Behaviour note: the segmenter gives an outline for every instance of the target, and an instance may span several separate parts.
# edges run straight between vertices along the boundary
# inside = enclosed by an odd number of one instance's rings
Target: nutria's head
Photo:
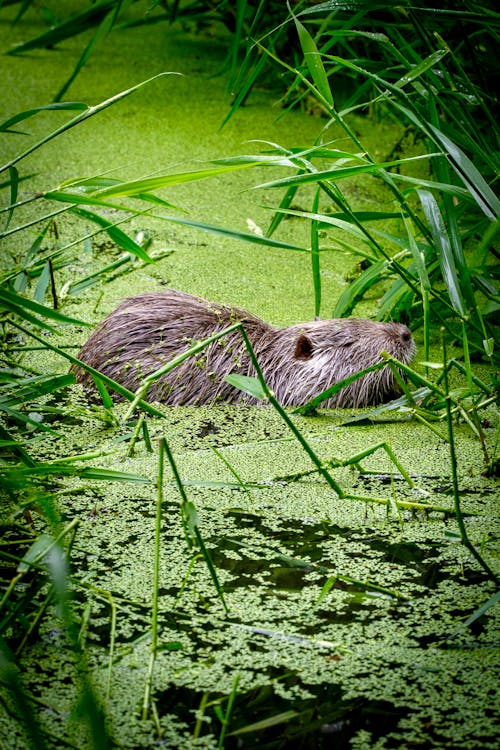
[[[385,351],[407,364],[415,355],[415,346],[411,332],[405,325],[392,322],[388,323],[352,318],[348,319],[318,320],[291,329],[298,329],[299,335],[296,340],[294,356],[299,359],[308,359],[324,354],[330,355],[339,353],[343,360],[358,365],[361,360],[365,367],[379,361],[381,351]]]
[[[284,329],[278,332],[275,362],[266,362],[266,372],[275,369],[276,378],[271,377],[272,387],[280,401],[286,405],[296,405],[304,403],[339,381],[381,361],[381,352],[385,351],[406,365],[411,362],[416,350],[411,331],[404,325],[396,323],[385,323],[360,319],[334,319],[316,321]],[[358,407],[380,403],[398,395],[401,391],[388,365],[351,383],[335,396],[324,403],[325,406]]]

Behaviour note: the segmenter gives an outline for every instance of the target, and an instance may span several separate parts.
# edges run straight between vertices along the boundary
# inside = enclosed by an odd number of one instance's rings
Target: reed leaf
[[[264,400],[267,397],[258,378],[235,373],[225,376],[224,380],[233,386],[253,397]]]
[[[24,687],[20,670],[16,664],[14,658],[3,639],[0,639],[0,683],[7,692],[12,703],[15,715],[21,726],[23,731],[29,742],[31,747],[43,750],[48,747],[39,721],[33,709],[33,705]]]
[[[123,210],[130,211],[130,207],[126,205],[121,205],[111,201],[107,201],[93,197],[92,193],[99,189],[110,186],[117,186],[123,184],[123,181],[115,179],[104,179],[96,177],[78,180],[72,179],[66,181],[60,185],[58,189],[45,192],[42,196],[49,200],[72,203],[78,205],[91,205]],[[133,198],[153,203],[170,208],[176,208],[173,204],[151,193],[139,193],[132,196]],[[79,192],[70,192],[66,189],[61,191],[62,187],[78,189]]]
[[[246,161],[207,169],[162,175],[148,178],[143,178],[113,185],[99,189],[91,195],[96,198],[122,196],[135,196],[172,185],[176,185],[203,179],[209,178],[244,168],[248,168],[259,166],[262,162],[256,161]]]
[[[0,132],[18,132],[10,130],[12,126],[29,118],[41,112],[54,110],[59,111],[87,111],[88,105],[81,102],[58,102],[29,109],[15,115],[0,123]]]
[[[69,18],[70,19],[57,25],[53,28],[22,44],[17,45],[7,53],[11,55],[23,54],[34,49],[52,47],[56,45],[60,42],[73,36],[77,35],[101,22],[102,20],[117,4],[116,0],[104,0],[106,1],[96,3],[90,8]]]
[[[73,374],[64,374],[66,375],[46,376],[48,375],[35,376],[22,381],[16,381],[14,391],[5,395],[0,395],[0,410],[4,407],[11,407],[17,404],[34,401],[42,396],[68,386],[76,381]]]
[[[302,252],[309,252],[308,248],[262,236],[252,233],[246,233],[222,227],[184,218],[164,215],[154,214],[155,218],[159,218],[167,221],[194,228],[206,232],[237,240],[244,241],[254,244]]]
[[[119,481],[143,483],[152,483],[150,478],[135,474],[96,467],[80,467],[68,462],[56,462],[52,463],[36,463],[32,466],[16,467],[4,466],[0,466],[0,475],[6,479],[13,478],[26,478],[30,477],[45,478],[52,476],[77,477],[88,480],[103,481]]]
[[[297,186],[320,182],[327,180],[337,181],[348,178],[354,178],[361,174],[376,174],[390,167],[399,166],[405,163],[427,159],[436,154],[426,154],[421,156],[410,157],[382,163],[367,163],[361,166],[343,167],[336,167],[329,169],[282,178],[254,186],[253,189],[274,188]]]
[[[33,296],[35,301],[42,303],[45,298],[46,292],[51,280],[51,265],[48,260],[44,265],[41,273],[38,280]]]
[[[200,531],[198,514],[195,506],[187,497],[183,484],[178,471],[176,463],[167,440],[164,437],[161,441],[160,450],[165,451],[178,489],[182,500],[181,507],[181,515],[186,537],[190,547],[195,542],[200,550],[206,564],[220,600],[227,614],[229,611],[222,588],[219,582],[216,570],[214,566],[209,552],[205,545]]]
[[[4,229],[7,230],[9,226],[13,214],[14,208],[14,204],[16,203],[18,192],[19,178],[19,174],[17,169],[12,165],[9,169],[10,197],[10,205],[7,210],[5,225]]]
[[[378,283],[389,268],[389,263],[385,260],[380,260],[370,265],[366,270],[361,273],[353,283],[348,286],[340,296],[335,306],[333,313],[333,317],[346,317],[352,311],[367,289],[371,288],[374,284]]]
[[[44,318],[48,318],[62,324],[90,325],[89,323],[63,314],[55,310],[6,289],[5,286],[0,286],[0,304],[9,312],[14,313],[23,319],[39,327],[56,332],[50,325],[31,314],[34,313]]]
[[[313,280],[314,296],[315,317],[319,317],[321,305],[321,285],[320,262],[319,222],[318,220],[311,220],[311,267]],[[316,190],[312,207],[312,213],[317,215],[319,207],[319,200],[321,192],[321,188],[319,186]]]
[[[103,18],[94,34],[84,49],[71,74],[67,80],[55,95],[54,100],[56,102],[60,101],[84,66],[85,66],[94,50],[102,41],[107,35],[112,27],[116,17],[116,13],[108,12]],[[114,7],[118,9],[119,5]]]
[[[466,308],[461,290],[454,257],[447,229],[437,203],[434,197],[429,191],[423,190],[417,190],[426,217],[428,221],[434,242],[435,247],[438,253],[443,279],[447,287],[450,299],[456,312],[463,318],[467,315]]]
[[[432,53],[425,59],[413,67],[398,80],[394,85],[398,88],[404,88],[406,85],[415,81],[442,60],[448,53],[448,49],[438,49]]]
[[[294,20],[305,61],[312,79],[318,91],[325,101],[333,108],[334,104],[333,98],[327,75],[321,59],[320,53],[312,37],[306,29],[294,15]]]
[[[53,131],[5,164],[0,167],[0,173],[8,169],[45,144],[61,134],[83,122],[125,98],[149,83],[162,77],[168,75],[177,75],[176,73],[168,72],[162,72],[147,79],[129,88],[118,93],[94,106],[78,103],[71,107],[65,106],[64,103],[55,104],[33,110],[27,111],[33,113],[42,109],[77,109],[83,111],[58,128]],[[12,122],[12,117],[11,120],[6,122]]]
[[[457,174],[462,180],[481,209],[489,219],[496,220],[500,213],[500,201],[479,171],[463,151],[448,137],[433,125],[429,123],[428,127],[434,137],[435,142],[442,147],[447,154],[451,165]]]
[[[42,422],[11,407],[8,404],[0,402],[0,411],[5,415],[19,424],[23,424],[39,431],[54,435],[58,435],[57,431],[46,425]]]
[[[72,212],[95,223],[105,229],[110,238],[123,249],[147,263],[152,263],[153,259],[147,254],[143,248],[118,227],[98,214],[90,211],[81,207],[73,207]]]

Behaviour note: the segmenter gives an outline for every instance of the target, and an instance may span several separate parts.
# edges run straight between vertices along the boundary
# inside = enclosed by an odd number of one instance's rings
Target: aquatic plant
[[[498,42],[499,15],[483,3],[462,9],[413,7],[410,3],[382,10],[371,3],[354,3],[356,13],[341,4],[325,2],[292,12],[284,24],[294,24],[303,60],[294,65],[274,52],[273,31],[254,43],[248,42],[242,96],[249,95],[255,59],[265,56],[287,73],[290,83],[286,98],[289,106],[307,96],[315,99],[327,120],[319,143],[306,154],[273,146],[275,151],[297,162],[297,176],[265,183],[265,187],[281,188],[286,191],[267,233],[272,234],[286,215],[304,216],[311,224],[311,259],[317,314],[321,304],[320,257],[333,244],[363,257],[363,271],[341,296],[333,312],[337,316],[347,315],[375,285],[383,290],[378,317],[412,320],[412,327],[424,326],[425,356],[427,360],[431,325],[438,323],[473,352],[496,360],[494,317],[498,310],[498,290],[495,286],[499,201],[489,184],[498,170],[496,151],[500,133],[494,111],[494,97],[486,63],[483,77],[476,75],[485,51]],[[399,151],[397,146],[382,164],[368,152],[351,125],[353,113],[369,113],[378,119],[395,118],[403,128],[402,140],[412,136],[422,157],[427,157],[428,173],[424,176],[403,172],[404,164],[389,163]],[[363,171],[385,186],[387,198],[382,211],[360,212],[338,182]],[[324,146],[331,124],[341,129],[359,155],[336,154]],[[303,185],[315,188],[310,211],[290,210],[292,201],[307,200],[296,196]],[[377,222],[400,218],[392,232],[377,230]]]
[[[66,208],[102,226],[125,251],[148,263],[147,252],[90,208],[127,196],[162,203],[149,192],[184,180],[209,178],[222,169],[280,166],[295,169],[296,174],[260,185],[285,192],[267,231],[268,242],[286,216],[299,216],[310,222],[310,256],[316,315],[321,311],[321,255],[332,250],[354,253],[362,259],[358,276],[346,289],[329,315],[347,316],[374,287],[382,294],[377,317],[410,320],[414,329],[423,326],[424,358],[428,362],[432,325],[445,326],[451,340],[461,344],[466,354],[498,362],[494,320],[499,304],[496,282],[496,241],[500,203],[490,185],[498,171],[496,153],[499,136],[488,51],[498,42],[499,15],[489,4],[471,3],[462,9],[414,7],[410,1],[381,11],[377,4],[324,2],[287,10],[279,3],[240,3],[235,10],[230,3],[159,4],[143,17],[126,18],[128,3],[102,2],[68,20],[54,19],[51,30],[11,50],[11,55],[56,43],[100,23],[85,60],[96,42],[120,20],[131,30],[140,24],[192,20],[200,26],[217,18],[232,31],[231,82],[236,94],[228,119],[249,95],[265,64],[283,70],[288,86],[284,101],[288,108],[301,102],[305,95],[317,102],[327,120],[316,145],[292,149],[266,143],[273,154],[227,158],[211,170],[120,183],[102,178],[88,178],[45,193],[45,199],[74,204]],[[383,161],[370,154],[354,129],[351,116],[369,112],[373,118],[397,120],[403,129],[400,141]],[[386,191],[384,210],[360,211],[339,181],[368,175]],[[19,179],[15,159],[4,166],[9,169],[11,192],[8,222],[14,209]],[[329,127],[336,125],[352,146],[340,150],[328,141]],[[49,104],[49,108],[84,108],[63,130],[96,113],[79,104]],[[416,156],[398,159],[403,141],[413,139]],[[38,110],[18,114],[3,124],[6,131]],[[184,219],[184,223],[236,237],[229,229],[205,226]],[[102,274],[130,265],[127,253]],[[74,283],[73,293],[97,281],[99,275]],[[307,201],[312,188],[311,210],[296,209],[294,199]],[[265,238],[248,235],[244,238],[266,245]],[[381,231],[376,227],[391,220],[393,229]],[[31,3],[21,5],[18,21]],[[43,269],[46,285],[51,267]],[[161,216],[182,223],[182,218]]]
[[[19,201],[20,184],[29,192],[30,176],[20,172],[25,150],[4,164],[4,240],[20,238],[29,226],[38,233],[0,278],[2,364],[0,398],[1,489],[4,513],[1,544],[0,677],[2,720],[16,746],[101,748],[169,743],[181,747],[286,747],[287,742],[316,742],[330,732],[340,744],[367,747],[405,742],[453,747],[496,747],[492,623],[498,600],[494,529],[480,538],[484,500],[463,502],[455,439],[467,429],[481,445],[485,470],[494,475],[498,459],[485,434],[497,391],[473,366],[476,354],[491,362],[497,355],[493,318],[498,302],[494,282],[496,205],[489,188],[494,158],[489,139],[498,136],[488,96],[462,73],[470,62],[428,33],[430,18],[438,18],[443,39],[454,9],[386,8],[358,2],[349,26],[341,3],[320,3],[289,15],[282,3],[238,3],[230,61],[236,108],[249,96],[265,65],[277,64],[290,76],[286,107],[312,96],[354,143],[354,154],[327,141],[293,150],[265,143],[265,153],[225,160],[201,170],[122,182],[95,175],[71,180]],[[309,421],[284,411],[257,372],[257,380],[233,376],[232,383],[271,403],[259,436],[264,456],[276,447],[276,433],[298,449],[288,464],[278,449],[274,476],[248,478],[237,460],[243,451],[230,430],[218,444],[216,429],[184,469],[173,418],[145,400],[149,381],[133,394],[94,370],[102,405],[91,407],[65,398],[74,376],[35,370],[29,353],[42,348],[57,362],[77,362],[70,344],[56,345],[48,335],[81,321],[64,314],[65,299],[156,259],[144,233],[128,234],[122,225],[141,214],[265,246],[310,254],[316,311],[323,312],[320,259],[331,246],[359,254],[365,269],[338,302],[335,314],[350,314],[369,289],[384,289],[379,317],[409,318],[413,327],[423,326],[426,344],[436,323],[445,327],[443,362],[426,362],[426,373],[388,359],[396,374],[405,373],[402,399],[350,418],[353,434],[363,421],[410,416],[449,454],[451,491],[433,488],[439,500],[414,494],[414,484],[432,484],[436,476],[411,477],[404,453],[379,439],[367,445],[365,436],[341,457],[318,450],[313,417],[327,393],[302,408]],[[265,238],[183,217],[154,192],[169,185],[264,166],[286,170],[286,176],[266,184],[284,192]],[[90,551],[94,529],[83,527],[100,495],[126,516],[134,534],[146,526],[146,551],[139,582],[112,578],[116,552]],[[59,289],[54,272],[93,236],[85,229],[68,244],[57,242],[57,216],[66,213],[95,227],[95,237],[105,234],[123,251],[119,258]],[[398,147],[383,160],[368,154],[350,124],[349,113],[368,109],[375,118],[401,117],[405,137],[416,137],[420,160],[401,157]],[[98,2],[37,42],[43,45],[100,24],[73,74],[73,78],[130,3]],[[40,459],[41,448],[70,421],[99,419],[103,448]],[[42,111],[77,113],[35,145],[36,149],[133,91],[136,86],[94,107],[79,103],[51,104],[15,115],[2,124],[6,134]],[[361,213],[338,181],[355,177],[383,184],[389,203],[382,210]],[[460,19],[478,28],[470,43],[484,73],[489,70],[487,51],[498,27],[496,12],[486,9],[482,21],[474,9]],[[232,3],[173,3],[156,4],[164,16],[200,23],[231,10]],[[273,239],[285,216],[300,216],[310,223],[311,249]],[[197,466],[208,449],[230,477],[207,478]],[[276,38],[264,31],[266,4],[287,14]],[[363,463],[380,454],[387,473],[368,472]],[[126,703],[126,722],[112,717],[117,693]],[[203,488],[216,492],[219,506],[196,502]],[[249,42],[239,76],[237,52],[247,35],[261,39]],[[116,460],[127,456],[139,464],[133,471],[117,471]],[[448,356],[450,339],[461,343],[464,362]],[[430,514],[436,523],[418,525],[409,513]],[[325,493],[310,511],[311,484]],[[251,434],[259,417],[246,415],[244,430]],[[19,219],[25,206],[35,209],[28,224]],[[112,399],[115,391],[128,402],[121,412]],[[210,424],[223,431],[224,416],[213,414]],[[387,507],[387,528],[372,508]],[[103,213],[108,207],[123,210],[118,221]],[[397,529],[410,526],[415,537],[397,537]],[[353,507],[364,509],[351,523],[344,520]],[[385,220],[394,220],[390,233],[376,229]],[[285,49],[295,30],[301,46]],[[420,35],[429,49],[425,57],[415,38]],[[444,717],[444,704],[463,713]],[[424,177],[413,168],[431,164]],[[91,571],[91,555],[103,556]],[[455,73],[444,65],[453,57]],[[30,657],[40,661],[30,673]]]

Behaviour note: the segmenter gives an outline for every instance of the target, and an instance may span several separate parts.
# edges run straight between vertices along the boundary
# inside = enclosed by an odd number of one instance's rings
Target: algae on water
[[[13,655],[5,650],[0,668],[0,738],[7,749],[98,747],[88,722],[91,690],[105,711],[111,747],[217,748],[235,684],[224,747],[496,748],[498,740],[498,608],[493,584],[462,543],[454,514],[413,512],[397,506],[403,500],[453,509],[449,444],[421,423],[402,419],[345,425],[352,412],[328,412],[306,418],[294,414],[293,421],[345,493],[365,500],[337,497],[278,414],[270,407],[159,408],[164,418],[146,417],[147,434],[137,426],[137,413],[125,421],[126,404],[109,411],[89,402],[80,387],[71,385],[28,403],[29,422],[9,428],[13,441],[20,440],[34,465],[3,473],[3,631]],[[220,73],[226,40],[153,25],[130,31],[115,29],[70,87],[70,98],[94,103],[166,69],[184,74],[157,80],[98,117],[54,140],[23,163],[23,171],[37,173],[29,187],[44,192],[70,178],[100,175],[131,179],[160,171],[197,169],[203,161],[250,151],[246,142],[256,138],[289,147],[313,142],[325,123],[296,110],[281,118],[268,93],[258,88],[221,131],[220,125],[230,102]],[[35,226],[12,236],[1,264],[16,266],[35,241],[46,251],[81,240],[61,253],[54,270],[64,312],[94,325],[126,295],[169,286],[247,308],[279,326],[312,318],[314,308],[310,253],[250,245],[142,216],[133,219],[129,228],[136,240],[152,239],[147,251],[160,257],[153,265],[126,257],[104,236],[91,237],[85,218],[66,215],[56,218],[41,239]],[[271,178],[269,169],[248,176],[246,170],[165,190],[161,195],[197,220],[242,231],[267,226],[278,193],[248,189]],[[460,496],[469,538],[494,570],[498,570],[498,501],[496,480],[483,476],[484,456],[470,424],[456,425]],[[59,47],[5,60],[4,116],[48,101],[81,54],[80,40],[72,37]],[[357,275],[359,257],[348,253],[337,235],[331,234],[322,257],[322,315],[330,315],[350,273]],[[60,535],[70,561],[69,588],[54,607],[54,586],[65,586],[45,556],[31,570],[25,557],[41,534]],[[357,115],[352,121],[380,160],[404,137],[403,127]],[[184,505],[172,473],[166,466],[162,494],[157,598],[153,590],[160,439],[168,440],[189,506]],[[65,374],[69,365],[50,349],[24,351],[23,362],[35,374]],[[388,199],[387,191],[363,179],[349,186],[355,205],[368,210]],[[60,326],[58,334],[44,333],[45,341],[74,353],[89,333],[83,326]],[[310,249],[309,224],[292,214],[280,227],[280,238]],[[367,456],[357,465],[334,465],[385,441],[416,485],[411,488],[382,449]],[[33,8],[17,26],[3,32],[3,45],[34,34],[39,25]],[[25,146],[55,126],[47,112],[21,137]],[[498,417],[492,405],[484,414],[487,447],[494,452]],[[340,148],[347,147],[339,128],[331,125],[323,136]],[[102,283],[70,288],[105,267]],[[38,216],[36,202],[20,209],[27,223]],[[152,620],[157,622],[157,648],[151,673]],[[230,612],[225,613],[208,560],[213,566]],[[60,619],[70,596],[74,623]],[[144,697],[151,677],[151,704],[144,719]],[[19,333],[10,343],[13,352],[27,344]],[[117,221],[126,215],[111,208],[105,218]],[[372,313],[377,300],[368,298],[362,311]],[[196,530],[202,542],[189,547]]]

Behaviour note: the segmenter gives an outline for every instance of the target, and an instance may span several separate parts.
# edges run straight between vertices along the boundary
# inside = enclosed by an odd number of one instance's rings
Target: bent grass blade
[[[45,144],[62,133],[74,127],[120,101],[149,83],[162,77],[169,75],[181,75],[174,72],[162,72],[143,81],[103,101],[96,105],[91,106],[86,104],[78,103],[72,107],[82,112],[49,134],[2,166],[0,166],[0,173],[8,169]],[[47,107],[38,108],[39,110],[48,108],[55,109],[69,109],[63,105],[59,106],[54,104]],[[33,110],[29,110],[30,114],[29,117],[33,112]],[[15,117],[21,117],[20,114]]]

